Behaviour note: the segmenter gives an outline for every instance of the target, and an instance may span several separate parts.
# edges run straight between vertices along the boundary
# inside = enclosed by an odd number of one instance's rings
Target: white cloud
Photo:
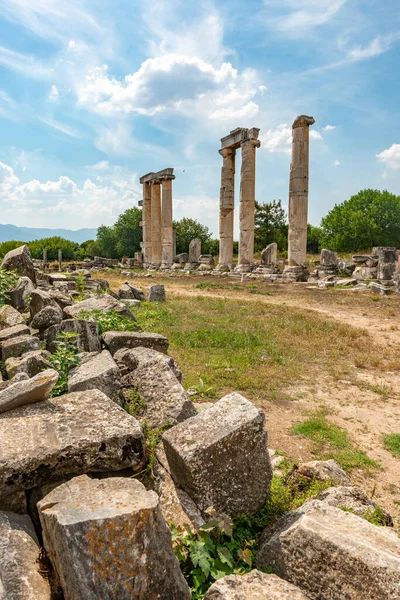
[[[33,56],[16,52],[0,45],[0,65],[13,70],[20,72],[29,77],[33,78],[46,79],[53,76],[54,70],[50,67],[42,66]]]
[[[335,130],[337,127],[333,125],[329,125],[329,124],[325,126],[321,129],[326,132],[327,132]]]
[[[323,138],[321,134],[321,133],[314,129],[310,129],[309,134],[310,138],[318,140],[322,140]]]
[[[59,92],[56,85],[53,84],[51,88],[51,90],[48,97],[50,101],[57,102],[59,98]]]
[[[66,176],[61,176],[55,181],[40,182],[36,179],[22,183],[9,165],[0,162],[0,207],[2,218],[7,219],[12,215],[12,221],[17,222],[22,215],[30,214],[30,224],[34,225],[42,223],[44,214],[47,218],[47,225],[58,225],[61,219],[66,227],[74,228],[88,226],[97,226],[102,222],[113,223],[120,213],[133,206],[137,205],[137,200],[141,198],[141,188],[139,184],[137,175],[120,166],[109,166],[107,173],[97,176],[95,182],[90,178],[86,179],[81,186]]]
[[[291,35],[295,37],[302,37],[307,34],[309,29],[324,25],[334,18],[341,8],[346,4],[347,0],[263,0],[267,9],[278,9],[282,13],[278,16],[273,15],[267,17],[269,24],[276,27],[280,31]]]
[[[292,137],[292,129],[288,124],[284,123],[277,126],[274,130],[270,129],[265,133],[260,135],[261,147],[272,153],[291,153]],[[311,139],[321,140],[323,139],[321,134],[317,130],[311,129],[309,133]]]
[[[66,135],[73,138],[80,138],[81,136],[79,132],[69,126],[65,124],[50,118],[45,118],[39,117],[40,121],[49,127]]]
[[[347,58],[350,62],[354,62],[374,57],[382,54],[388,51],[396,41],[398,41],[400,34],[396,33],[397,34],[391,34],[384,36],[377,36],[366,45],[362,46],[360,45],[349,50],[347,54]]]
[[[335,167],[340,166],[340,164],[341,164],[339,160],[335,160],[333,164]]]
[[[386,167],[394,169],[400,169],[400,144],[393,144],[391,147],[376,155],[378,161],[382,162]]]

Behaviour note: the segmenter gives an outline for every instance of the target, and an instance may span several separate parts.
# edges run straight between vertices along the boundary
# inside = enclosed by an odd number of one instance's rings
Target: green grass
[[[312,415],[306,420],[292,427],[291,433],[295,435],[300,435],[313,441],[312,453],[316,459],[322,460],[335,459],[344,470],[349,471],[356,468],[370,471],[379,467],[378,463],[369,457],[355,446],[349,438],[347,431],[336,425],[328,421],[325,411],[319,411]]]
[[[388,434],[386,435],[385,435],[383,440],[384,442],[385,448],[389,451],[396,457],[400,457],[400,434]]]
[[[300,380],[312,380],[316,373],[327,370],[333,363],[339,368],[354,368],[355,362],[367,365],[374,360],[377,368],[383,368],[382,353],[375,352],[374,346],[366,331],[330,321],[317,314],[284,306],[242,301],[221,297],[183,297],[171,296],[165,305],[157,306],[145,302],[132,309],[142,330],[156,332],[167,336],[170,341],[170,353],[184,369],[184,384],[186,388],[196,387],[202,379],[202,388],[210,388],[209,398],[219,397],[224,393],[235,390],[248,394],[253,401],[277,398],[281,389]]]

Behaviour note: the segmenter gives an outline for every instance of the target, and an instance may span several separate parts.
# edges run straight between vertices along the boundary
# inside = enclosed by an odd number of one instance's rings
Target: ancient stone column
[[[254,255],[255,191],[256,153],[256,148],[260,147],[260,141],[258,140],[259,128],[248,129],[248,137],[241,142],[242,162],[241,171],[240,194],[240,204],[239,208],[240,228],[238,270],[249,270],[254,261]]]
[[[143,194],[142,217],[143,242],[142,246],[143,258],[143,265],[145,268],[151,264],[152,260],[151,219],[151,183],[143,183]]]
[[[303,267],[306,261],[307,241],[308,203],[309,151],[309,126],[316,122],[313,117],[303,115],[296,118],[292,127],[292,160],[290,168],[289,207],[288,261],[289,267]]]
[[[173,259],[173,229],[172,206],[172,180],[176,176],[171,175],[163,177],[162,181],[162,268],[168,268],[172,265]]]
[[[218,150],[223,158],[223,165],[221,171],[220,206],[220,237],[219,260],[219,266],[223,267],[232,264],[233,260],[233,243],[234,221],[234,189],[235,167],[235,161],[236,149],[229,147]]]
[[[152,265],[157,266],[161,266],[162,256],[162,232],[161,209],[161,186],[160,181],[155,180],[151,182],[151,232],[152,254]]]
[[[62,270],[62,249],[59,249],[58,252],[58,260],[59,272],[63,271]]]

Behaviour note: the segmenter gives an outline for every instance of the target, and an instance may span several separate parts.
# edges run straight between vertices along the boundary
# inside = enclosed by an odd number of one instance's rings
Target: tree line
[[[385,191],[366,189],[337,205],[322,219],[320,227],[308,225],[308,235],[307,250],[311,253],[318,253],[323,248],[343,252],[362,252],[377,246],[400,247],[400,197]],[[140,224],[142,217],[142,209],[134,207],[121,214],[113,226],[99,226],[96,240],[88,240],[81,245],[59,237],[46,238],[28,243],[32,257],[41,259],[43,255],[43,247],[47,249],[48,260],[57,260],[58,249],[62,249],[64,260],[80,260],[97,256],[112,258],[133,257],[134,253],[140,250],[142,231]],[[267,203],[256,202],[255,211],[255,252],[261,251],[269,243],[276,242],[279,250],[283,253],[287,250],[288,238],[287,216],[280,199]],[[198,238],[202,241],[202,253],[218,255],[219,249],[219,240],[213,238],[208,228],[194,219],[184,218],[173,223],[177,239],[177,253],[187,252],[191,239]],[[0,243],[0,258],[8,252],[24,243],[18,240]],[[238,253],[238,242],[234,242],[234,252]]]

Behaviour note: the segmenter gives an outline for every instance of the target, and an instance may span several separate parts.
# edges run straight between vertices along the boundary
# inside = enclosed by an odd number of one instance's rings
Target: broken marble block
[[[133,479],[116,477],[98,480],[83,475],[57,487],[37,503],[43,531],[44,545],[61,583],[66,600],[148,600],[152,599],[173,600],[190,600],[191,596],[189,588],[183,577],[172,548],[170,532],[162,515],[159,499],[155,492],[147,491],[141,483]]]
[[[92,297],[64,308],[64,315],[66,319],[79,318],[79,316],[82,311],[86,312],[90,312],[94,310],[100,310],[106,312],[112,310],[121,315],[133,321],[136,320],[126,305],[114,298],[108,294],[103,294],[98,296]]]
[[[114,359],[118,365],[122,376],[126,375],[132,370],[156,360],[160,360],[164,361],[165,365],[171,369],[179,382],[182,382],[182,373],[177,364],[173,358],[161,352],[159,352],[150,348],[138,347],[137,348],[129,349],[124,348],[117,351],[114,356]]]
[[[15,514],[11,512],[0,511],[0,600],[50,600],[51,594],[48,582],[41,572],[39,560],[40,550],[38,541],[31,521],[28,516]]]
[[[324,461],[312,461],[300,464],[298,468],[298,473],[301,475],[311,479],[316,479],[322,481],[330,482],[334,485],[351,486],[351,481],[349,477],[336,461],[332,459]]]
[[[5,368],[9,379],[13,378],[18,373],[26,373],[29,377],[33,377],[45,369],[52,368],[52,366],[48,359],[50,355],[49,352],[42,350],[36,350],[34,351],[27,352],[18,357],[11,357],[5,361]]]
[[[101,352],[101,343],[98,331],[98,325],[96,322],[92,321],[77,319],[66,319],[59,324],[53,325],[46,330],[44,338],[46,342],[46,348],[51,352],[55,352],[59,336],[65,333],[74,334],[76,335],[75,340],[79,352]]]
[[[0,306],[0,331],[17,325],[25,325],[25,321],[23,316],[15,309],[11,306],[7,305],[2,305],[4,306]]]
[[[356,514],[361,517],[365,517],[365,514],[372,513],[378,509],[382,519],[386,524],[388,526],[393,526],[393,520],[390,514],[381,508],[380,508],[378,504],[368,497],[366,493],[360,488],[343,486],[331,487],[325,490],[318,495],[317,500],[319,500],[337,508],[346,509]]]
[[[168,350],[169,342],[167,338],[159,334],[154,333],[121,331],[110,331],[103,334],[103,340],[108,347],[112,355],[122,348],[135,348],[140,346],[153,349],[166,354]]]
[[[255,569],[244,575],[229,575],[218,580],[210,587],[203,600],[307,600],[307,598],[299,588],[278,577],[273,574],[266,574]]]
[[[26,490],[36,486],[91,471],[116,471],[129,467],[140,469],[145,462],[144,439],[142,429],[139,422],[97,389],[63,395],[40,403],[18,408],[11,412],[0,415],[0,496],[9,494],[15,491]]]
[[[119,370],[110,353],[106,349],[100,353],[89,357],[78,366],[69,372],[68,381],[68,392],[82,391],[92,389],[98,389],[116,402],[119,402],[120,376]]]
[[[166,297],[165,286],[163,285],[153,285],[149,287],[148,292],[148,298],[149,302],[164,302],[166,301]]]
[[[129,395],[132,388],[138,392],[144,401],[143,412],[141,416],[145,417],[149,427],[171,426],[197,414],[194,406],[187,393],[169,365],[169,357],[159,352],[146,348],[137,348],[135,349],[118,351],[115,356],[129,361],[132,366],[136,358],[136,366],[126,375],[122,379],[125,399],[129,402]]]
[[[27,352],[40,349],[40,340],[36,337],[28,335],[22,335],[6,340],[1,343],[0,348],[1,359],[4,361],[11,357],[18,357],[24,353]]]
[[[287,513],[263,532],[255,561],[258,568],[269,567],[278,575],[300,587],[310,600],[333,600],[345,598],[349,600],[398,600],[400,591],[400,540],[395,532],[390,528],[376,526],[354,514],[342,510],[317,500],[313,500],[306,503],[297,510]]]
[[[7,340],[25,335],[30,335],[30,328],[26,325],[20,324],[0,330],[0,344]]]
[[[59,376],[58,372],[52,369],[48,369],[29,379],[13,383],[0,392],[0,413],[6,412],[26,405],[46,400],[57,382]]]
[[[9,270],[15,270],[22,276],[26,276],[36,285],[36,275],[30,252],[28,246],[25,244],[17,248],[8,252],[4,257],[0,265]]]
[[[272,476],[272,469],[267,446],[267,433],[264,429],[265,415],[245,398],[236,392],[226,396],[210,408],[168,430],[163,436],[163,442],[171,474],[178,485],[186,491],[203,512],[212,506],[218,513],[233,515],[254,513],[263,506],[269,493]]]

